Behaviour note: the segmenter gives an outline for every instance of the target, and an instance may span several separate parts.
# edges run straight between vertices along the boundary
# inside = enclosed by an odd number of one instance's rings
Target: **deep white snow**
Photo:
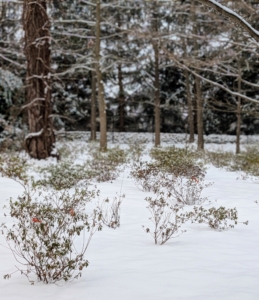
[[[104,228],[95,234],[85,255],[91,264],[85,269],[81,278],[70,283],[62,283],[47,285],[37,282],[32,287],[26,278],[17,273],[8,280],[4,280],[3,276],[14,271],[17,264],[11,252],[3,246],[6,245],[4,237],[0,235],[0,251],[1,255],[0,274],[0,300],[80,300],[84,299],[95,300],[183,300],[219,300],[259,300],[259,206],[253,201],[258,200],[258,193],[259,185],[249,180],[237,180],[238,175],[233,172],[229,172],[210,166],[207,172],[206,181],[215,183],[203,192],[203,196],[208,196],[211,201],[218,201],[211,204],[203,204],[206,208],[212,206],[224,206],[228,208],[237,207],[240,222],[249,220],[249,225],[238,224],[234,229],[222,232],[214,231],[204,224],[187,224],[183,227],[187,232],[161,246],[155,245],[151,236],[144,232],[142,225],[152,226],[149,220],[149,212],[146,208],[147,204],[144,198],[152,193],[141,192],[129,177],[129,169],[125,170],[113,183],[101,183],[97,185],[101,192],[101,198],[112,197],[121,192],[126,195],[122,203],[121,220],[121,227],[116,229]],[[22,193],[22,189],[18,184],[7,178],[0,178],[0,203],[1,207],[5,204],[8,198],[17,196]],[[234,145],[229,143],[225,145],[210,144],[209,147],[234,148]],[[0,223],[6,221],[1,210],[0,217]],[[77,159],[83,158],[84,154]]]

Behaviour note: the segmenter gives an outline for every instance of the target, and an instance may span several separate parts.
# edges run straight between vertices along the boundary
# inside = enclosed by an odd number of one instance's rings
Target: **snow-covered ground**
[[[14,271],[17,264],[11,252],[3,246],[6,242],[2,234],[0,237],[0,251],[1,255],[0,274],[0,300],[7,300],[80,300],[84,299],[95,300],[170,300],[174,299],[205,300],[219,299],[224,300],[259,300],[259,294],[259,207],[255,202],[258,198],[259,185],[249,180],[237,180],[237,174],[233,172],[228,172],[209,165],[206,176],[206,182],[215,182],[212,186],[204,190],[203,196],[208,196],[211,201],[217,200],[211,204],[202,204],[207,208],[211,206],[224,206],[228,208],[236,207],[240,221],[249,221],[248,225],[239,224],[233,229],[221,232],[213,230],[204,224],[193,224],[187,223],[183,227],[187,232],[161,246],[155,244],[151,236],[144,232],[142,225],[150,225],[150,214],[146,207],[148,203],[144,199],[149,193],[140,191],[129,176],[129,168],[120,174],[119,178],[112,183],[107,182],[96,184],[101,192],[101,198],[112,197],[121,192],[126,196],[122,203],[121,218],[121,227],[114,230],[106,227],[101,231],[95,234],[86,253],[86,257],[89,261],[89,267],[85,269],[81,278],[70,283],[62,283],[47,285],[37,282],[32,286],[25,277],[16,272],[10,280],[4,280],[3,276]],[[15,197],[22,193],[22,189],[18,184],[7,178],[0,178],[0,206],[3,207],[9,197]],[[223,149],[235,149],[231,140],[228,144],[219,146]],[[170,143],[183,143],[176,134],[174,140]],[[0,223],[6,221],[1,210],[0,217]],[[217,144],[210,144],[209,147],[218,147],[218,141]],[[143,138],[147,138],[148,134],[143,134]]]

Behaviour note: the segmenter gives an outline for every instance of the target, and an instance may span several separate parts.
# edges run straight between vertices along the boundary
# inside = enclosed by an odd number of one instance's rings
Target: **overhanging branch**
[[[198,2],[208,7],[212,8],[218,12],[223,16],[226,17],[242,28],[252,37],[258,42],[259,42],[259,31],[258,31],[251,26],[247,21],[238,14],[229,8],[221,4],[214,0],[195,0]]]

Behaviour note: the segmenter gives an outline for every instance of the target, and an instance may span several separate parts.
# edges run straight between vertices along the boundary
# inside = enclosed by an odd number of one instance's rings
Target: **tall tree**
[[[50,157],[55,139],[51,118],[52,105],[51,98],[51,81],[50,58],[51,53],[50,46],[50,21],[47,12],[47,0],[24,0],[23,5],[23,23],[25,46],[25,54],[27,63],[26,86],[26,93],[28,117],[29,133],[25,139],[25,147],[30,156],[37,159],[44,159]]]
[[[96,61],[95,66],[96,64],[96,83],[98,91],[99,116],[100,120],[100,149],[102,150],[106,150],[107,146],[107,122],[106,109],[106,105],[104,97],[104,89],[102,76],[101,63],[101,2],[102,1],[98,0],[96,2],[96,34],[95,57]]]

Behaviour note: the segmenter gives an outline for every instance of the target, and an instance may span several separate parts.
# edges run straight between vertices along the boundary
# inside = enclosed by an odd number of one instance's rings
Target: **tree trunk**
[[[153,6],[152,24],[152,28],[153,34],[155,34],[156,39],[152,38],[152,44],[154,53],[155,65],[155,76],[154,80],[155,94],[154,105],[155,103],[155,147],[160,146],[160,91],[159,70],[159,49],[157,37],[158,37],[158,18],[157,7],[157,3],[158,2],[154,1]]]
[[[189,143],[193,143],[194,141],[194,124],[193,111],[193,107],[191,95],[190,88],[190,84],[189,79],[190,81],[189,75],[190,75],[188,71],[186,70],[184,70],[185,81],[187,102],[188,104],[188,116],[189,134]],[[184,40],[183,44],[184,48],[184,56],[186,60],[187,58],[187,53],[186,44]]]
[[[120,132],[124,132],[124,113],[125,101],[125,97],[123,85],[123,80],[121,64],[119,64],[118,67],[118,75],[119,93],[119,130]]]
[[[92,79],[91,86],[92,90],[91,101],[91,141],[96,141],[96,76],[95,71],[92,71],[91,73]]]
[[[52,155],[51,153],[55,139],[51,118],[52,107],[51,96],[51,81],[50,58],[51,53],[50,46],[50,21],[47,12],[47,0],[24,0],[23,11],[23,22],[25,46],[25,54],[27,62],[26,87],[26,91],[28,118],[29,133],[25,139],[25,147],[30,156],[37,159],[44,159]]]
[[[97,81],[98,97],[99,110],[100,126],[100,150],[106,150],[107,148],[107,127],[106,106],[104,96],[104,88],[102,78],[102,74],[101,70],[100,61],[101,57],[100,50],[101,38],[100,40],[101,32],[101,5],[100,0],[97,0],[96,5],[96,59],[96,77]]]
[[[242,120],[241,119],[241,98],[242,97],[238,96],[237,111],[237,119],[236,136],[236,154],[239,154],[240,152],[240,142],[241,124]],[[238,70],[239,74],[238,81],[238,92],[240,95],[241,91],[241,70],[240,61],[238,61]]]
[[[197,149],[199,150],[203,150],[204,148],[203,123],[203,105],[201,87],[201,80],[199,77],[195,76],[195,85],[196,93],[197,113],[197,132],[198,136]],[[197,58],[195,59],[198,59],[199,46],[195,37],[199,35],[197,24],[196,14],[195,9],[194,2],[193,0],[192,18],[193,24],[194,44],[194,50]],[[197,75],[201,72],[197,71]]]
[[[198,141],[197,146],[198,150],[203,150],[204,148],[203,126],[203,104],[201,92],[201,82],[200,78],[196,77],[195,78],[196,95],[197,107],[197,125]]]

